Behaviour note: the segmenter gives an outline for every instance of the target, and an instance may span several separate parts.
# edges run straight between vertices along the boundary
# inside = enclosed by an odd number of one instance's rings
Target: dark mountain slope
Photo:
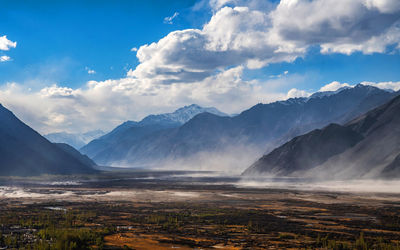
[[[112,130],[112,131],[98,138],[91,141],[80,149],[80,152],[87,155],[92,158],[93,158],[100,152],[107,148],[111,145],[116,141],[121,140],[119,139],[124,138],[124,132],[129,129],[137,126],[138,123],[133,121],[126,121]]]
[[[170,125],[159,124],[142,126],[140,125],[135,125],[128,127],[126,123],[124,123],[105,136],[94,140],[80,150],[82,153],[86,154],[91,157],[97,162],[104,164],[108,164],[107,160],[110,156],[115,157],[124,157],[126,153],[129,148],[129,143],[135,142],[148,135],[161,130],[171,128]]]
[[[25,176],[45,174],[61,174],[84,173],[91,173],[96,171],[89,166],[84,164],[63,150],[51,143],[35,131],[15,117],[13,113],[0,105],[0,175],[19,175]]]
[[[296,137],[282,146],[274,150],[269,154],[264,156],[256,162],[248,169],[244,173],[244,175],[255,174],[262,172],[267,172],[274,175],[288,175],[296,171],[306,170],[317,166],[324,162],[331,156],[341,153],[350,148],[363,139],[363,136],[349,128],[335,124],[331,124],[322,129],[318,129],[302,136]]]
[[[386,177],[387,178],[392,178],[399,177],[400,175],[400,152],[399,155],[388,165],[384,168],[382,172],[382,176]]]
[[[330,158],[323,164],[319,166],[316,170],[323,169],[328,169],[324,171],[322,177],[342,178],[352,176],[355,178],[371,178],[382,175],[382,171],[391,163],[393,162],[400,152],[400,97],[397,97],[386,104],[347,124],[347,126],[363,135],[366,138],[356,145],[343,153]]]
[[[62,150],[78,160],[83,164],[90,167],[95,168],[97,167],[97,164],[87,156],[85,155],[83,155],[77,150],[73,147],[65,143],[52,143],[54,144],[58,147],[62,149]]]
[[[347,178],[370,178],[388,175],[388,173],[400,173],[398,170],[398,157],[400,150],[400,97],[397,97],[387,103],[357,118],[343,126],[333,125],[327,127],[298,137],[278,148],[269,154],[264,156],[260,159],[244,172],[244,175],[253,175],[263,173],[275,174],[288,176],[299,176],[342,179]]]

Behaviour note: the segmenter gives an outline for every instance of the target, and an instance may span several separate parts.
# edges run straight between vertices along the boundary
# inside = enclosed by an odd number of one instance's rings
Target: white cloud
[[[295,88],[293,88],[289,90],[287,94],[287,98],[295,98],[304,97],[308,97],[312,94],[311,93],[307,93],[309,92],[303,90],[299,90]]]
[[[4,55],[2,56],[0,56],[0,62],[6,62],[11,60],[12,59],[8,56]]]
[[[85,67],[85,71],[86,70],[88,74],[93,75],[91,74],[96,74],[96,71],[88,67]]]
[[[137,50],[137,47],[134,47],[130,50],[133,52],[137,52],[138,48]]]
[[[281,74],[275,75],[271,75],[268,77],[273,78],[280,78],[287,75],[289,72],[290,71],[285,71]]]
[[[384,13],[393,13],[399,10],[400,8],[400,3],[399,1],[383,0],[368,0],[364,1],[364,3],[367,7],[367,8],[371,9],[375,8]]]
[[[340,1],[334,0],[282,0],[275,10],[270,13],[273,25],[271,31],[271,35],[278,43],[282,43],[282,50],[290,50],[293,48],[306,48],[311,45],[321,45],[321,53],[339,53],[350,54],[356,51],[360,51],[364,53],[385,52],[387,45],[398,45],[400,41],[399,21],[400,19],[400,5],[398,0],[344,0]]]
[[[15,48],[17,46],[17,42],[15,42],[8,40],[6,35],[2,36],[0,36],[0,50],[6,51],[10,49],[11,48]]]
[[[368,82],[364,81],[366,82],[361,82],[361,84],[366,85],[368,85],[383,89],[386,89],[395,91],[399,91],[400,89],[400,82],[391,82],[393,81],[383,82],[376,83],[374,82]]]
[[[76,91],[71,88],[65,87],[60,87],[56,85],[54,85],[50,87],[46,87],[42,89],[41,88],[40,94],[41,96],[46,97],[54,98],[65,97],[72,97],[74,96]]]
[[[351,86],[347,83],[341,83],[337,81],[334,81],[330,83],[325,85],[322,87],[321,87],[319,91],[323,92],[326,91],[335,91],[341,88],[345,87],[349,87]]]
[[[232,0],[210,0],[209,3],[212,8],[212,9],[217,10],[229,3],[234,1]]]
[[[141,46],[136,53],[140,63],[136,68],[129,71],[127,76],[156,84],[168,84],[180,82],[190,83],[202,80],[214,74],[216,70],[222,70],[228,67],[240,65],[245,65],[250,68],[259,68],[273,62],[291,62],[305,51],[293,49],[290,53],[278,51],[279,45],[271,45],[266,31],[270,25],[267,13],[245,7],[224,7],[213,15],[210,21],[201,29],[190,29],[172,32],[157,42]]]
[[[15,42],[8,40],[6,35],[2,36],[0,36],[0,51],[7,51],[11,48],[15,48],[17,46],[17,42]],[[0,55],[0,62],[6,62],[11,60],[11,58],[10,57],[6,55],[2,55],[1,57]]]
[[[169,24],[173,24],[173,20],[180,14],[177,12],[175,12],[172,16],[168,17],[165,17],[164,19],[164,23]]]

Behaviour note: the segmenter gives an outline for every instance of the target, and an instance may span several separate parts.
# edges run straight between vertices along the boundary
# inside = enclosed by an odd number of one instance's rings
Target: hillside
[[[295,138],[261,158],[245,171],[242,175],[257,175],[261,174],[272,175],[309,177],[331,179],[391,177],[399,176],[400,172],[399,158],[400,146],[400,97],[395,97],[394,99],[383,105],[343,125],[330,125],[320,130],[316,130]]]
[[[71,174],[94,173],[95,171],[91,166],[82,162],[81,161],[57,146],[53,144],[18,119],[14,114],[0,104],[0,175],[10,175],[27,176],[45,174]]]

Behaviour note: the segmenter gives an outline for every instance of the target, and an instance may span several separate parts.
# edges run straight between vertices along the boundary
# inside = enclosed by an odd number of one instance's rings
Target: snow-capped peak
[[[159,123],[178,124],[182,124],[186,122],[198,114],[206,112],[221,116],[226,116],[226,115],[215,108],[213,107],[204,108],[196,104],[192,104],[192,105],[185,106],[176,110],[172,113],[168,113],[156,115],[150,115],[144,118],[140,123],[141,125],[145,125]]]
[[[317,92],[313,94],[309,97],[309,99],[314,98],[320,98],[330,96],[338,93],[344,90],[349,89],[352,87],[344,86],[346,87],[342,87],[334,91],[327,91]]]

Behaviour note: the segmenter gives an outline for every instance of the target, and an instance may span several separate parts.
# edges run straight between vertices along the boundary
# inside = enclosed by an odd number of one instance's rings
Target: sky
[[[122,0],[108,1],[102,0],[62,1],[40,0],[34,1],[2,0],[0,10],[0,103],[14,112],[18,117],[41,133],[60,132],[83,132],[96,129],[109,130],[126,120],[139,120],[149,114],[170,112],[177,108],[194,103],[204,106],[213,106],[226,113],[238,113],[258,103],[265,103],[295,97],[303,97],[317,91],[335,90],[343,86],[351,86],[360,83],[396,90],[400,90],[400,0],[283,0],[279,1],[257,0],[140,0],[134,1]]]

